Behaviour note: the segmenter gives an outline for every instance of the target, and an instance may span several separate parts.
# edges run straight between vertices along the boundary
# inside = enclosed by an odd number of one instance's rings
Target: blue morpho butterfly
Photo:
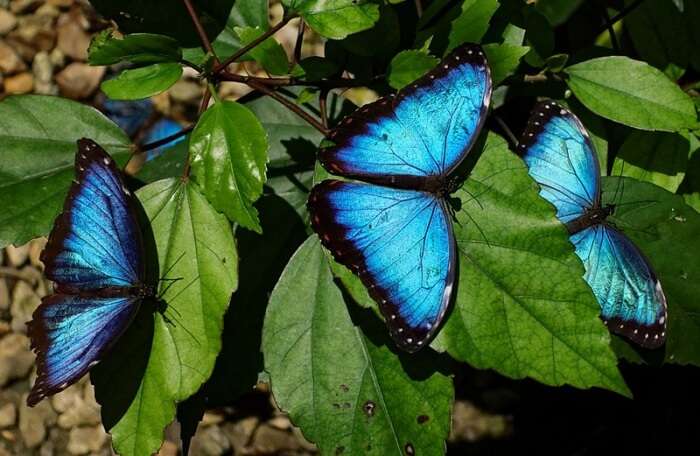
[[[33,406],[45,397],[57,393],[76,381],[88,371],[115,342],[126,329],[136,314],[142,299],[154,297],[155,287],[145,284],[144,249],[135,210],[134,198],[124,185],[114,161],[99,145],[88,139],[80,139],[75,164],[75,178],[64,204],[63,211],[56,219],[46,247],[41,256],[46,276],[55,283],[54,294],[44,297],[27,326],[32,348],[37,354],[38,377],[27,399],[28,405]]]
[[[448,197],[458,182],[451,174],[461,163],[475,142],[485,121],[492,89],[490,70],[483,50],[476,44],[466,44],[457,48],[430,72],[400,91],[363,107],[344,119],[328,136],[336,145],[321,149],[319,159],[325,168],[335,174],[364,181],[368,183],[327,180],[313,187],[308,203],[313,228],[336,259],[358,275],[384,315],[392,337],[401,348],[413,353],[425,345],[438,329],[450,302],[456,274],[456,246],[449,214]]]
[[[637,247],[622,233],[605,220],[615,210],[613,205],[602,206],[600,168],[594,147],[587,132],[576,116],[552,101],[546,101],[536,106],[518,147],[532,177],[539,183],[543,197],[555,206],[558,218],[565,223],[576,250],[585,267],[585,279],[592,289],[601,307],[601,317],[611,331],[625,336],[643,347],[656,348],[664,343],[667,321],[666,299],[661,286],[648,261]]]

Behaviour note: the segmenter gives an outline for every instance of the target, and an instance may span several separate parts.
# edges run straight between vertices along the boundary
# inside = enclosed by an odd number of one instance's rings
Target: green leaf
[[[291,11],[299,14],[312,29],[324,37],[334,39],[344,39],[347,35],[371,28],[379,18],[379,5],[368,0],[283,0],[282,4]]]
[[[111,30],[107,30],[95,36],[90,44],[88,62],[92,65],[112,65],[123,61],[135,64],[145,64],[167,62],[179,62],[182,57],[182,52],[176,39],[163,35],[141,33],[126,35],[121,40],[112,36]]]
[[[688,62],[689,50],[688,46],[689,40],[681,13],[673,0],[657,0],[649,2],[643,2],[624,18],[624,23],[635,48],[643,60],[664,71],[670,65],[683,69],[687,68]],[[631,4],[631,0],[627,0],[626,4]]]
[[[510,75],[514,74],[520,63],[521,58],[531,49],[529,47],[509,44],[487,44],[483,46],[485,54],[486,53],[491,71],[492,80],[494,87],[498,85]]]
[[[118,453],[128,455],[153,454],[161,446],[164,428],[174,419],[176,404],[195,393],[211,373],[220,348],[223,320],[232,292],[237,288],[237,254],[230,224],[212,208],[193,183],[177,179],[167,179],[149,185],[139,190],[137,194],[150,221],[160,272],[177,282],[161,282],[160,289],[167,306],[163,311],[155,311],[152,303],[145,303],[135,321],[105,359],[93,369],[91,376],[96,388],[96,397],[101,404],[104,424],[111,434],[114,447]]]
[[[47,235],[63,204],[64,199],[74,175],[74,159],[77,149],[76,141],[83,137],[90,137],[106,149],[118,163],[124,164],[131,151],[131,141],[123,131],[98,111],[91,107],[59,97],[32,95],[8,97],[0,103],[0,196],[0,205],[3,209],[0,215],[0,248],[10,244],[21,245],[33,238]]]
[[[569,54],[554,54],[546,59],[545,64],[547,70],[554,73],[558,73],[562,71],[568,62],[569,58]]]
[[[583,2],[583,0],[538,0],[535,4],[536,9],[545,17],[552,26],[558,26],[567,21]]]
[[[687,128],[694,129],[697,125],[695,109],[692,99],[657,69],[643,62],[620,56],[598,58],[579,63],[564,69],[569,77],[567,81],[569,86],[578,99],[593,112],[607,118],[639,129],[667,131],[679,131]]]
[[[547,19],[534,6],[529,6],[524,9],[526,34],[525,35],[525,43],[532,48],[525,59],[528,64],[535,67],[542,67],[545,63],[545,59],[551,55],[555,47],[555,36],[551,26]]]
[[[295,67],[291,73],[293,77],[303,78],[308,81],[317,81],[331,76],[339,72],[339,67],[336,63],[329,59],[317,56],[311,56],[301,60]]]
[[[428,72],[439,63],[439,59],[424,52],[419,50],[406,50],[397,54],[390,62],[388,72],[388,81],[390,86],[398,90],[408,85]]]
[[[613,166],[612,175],[633,177],[639,180],[653,183],[672,192],[676,191],[683,180],[688,162],[690,144],[687,138],[675,133],[660,133],[637,131],[633,131],[624,142],[615,159]]]
[[[265,70],[274,75],[288,74],[289,64],[285,50],[282,47],[272,36],[249,51],[247,55],[259,63]],[[265,33],[261,27],[235,27],[234,29],[240,38],[242,45],[247,45]]]
[[[168,89],[180,79],[183,70],[180,64],[176,63],[159,63],[143,67],[129,70],[125,70],[112,79],[102,82],[101,87],[102,91],[109,97],[116,100],[134,100],[146,98],[162,92]]]
[[[685,178],[678,190],[678,193],[683,195],[686,203],[700,213],[700,139],[692,133],[690,136],[690,145],[691,155],[686,172]]]
[[[616,209],[610,220],[635,243],[649,260],[660,281],[667,299],[668,309],[667,341],[665,347],[665,361],[674,363],[700,365],[700,302],[697,298],[700,294],[700,263],[697,259],[697,253],[700,249],[700,214],[685,204],[681,195],[675,195],[655,185],[624,177],[619,184],[617,178],[606,178],[603,182],[603,204],[616,204]]]
[[[395,54],[399,48],[401,38],[399,17],[392,7],[385,6],[381,6],[379,12],[379,20],[370,28],[358,33],[351,34],[340,42],[344,49],[355,55],[366,57],[382,56],[387,58]]]
[[[231,100],[216,103],[203,114],[190,138],[190,149],[192,157],[192,173],[202,187],[204,193],[215,208],[223,213],[230,219],[249,229],[260,232],[260,226],[257,214],[253,204],[262,193],[267,159],[268,143],[266,132],[254,114],[244,106]]]
[[[185,164],[188,158],[189,140],[189,134],[185,139],[169,147],[160,155],[153,159],[146,162],[139,170],[137,175],[138,179],[146,183],[151,183],[163,179],[173,177],[182,177]]]
[[[226,21],[218,31],[215,38],[212,42],[212,46],[214,51],[221,60],[224,60],[239,50],[243,47],[241,40],[235,30],[236,27],[245,27],[258,28],[264,31],[269,29],[268,1],[252,0],[236,0],[233,5],[228,16],[224,15],[217,18],[218,19],[225,17]],[[187,60],[199,64],[205,64],[207,57],[201,46],[201,41],[189,45],[195,46],[184,50],[184,55]],[[241,60],[247,60],[252,59],[252,56],[244,56]],[[207,36],[214,36],[211,33]]]
[[[376,338],[366,337],[352,322],[340,290],[336,285],[319,242],[314,237],[307,240],[289,262],[271,296],[265,319],[262,348],[275,399],[309,440],[314,441],[324,454],[362,455],[367,454],[442,454],[450,423],[449,413],[453,394],[450,378],[435,371],[434,360],[432,369],[422,356],[413,356],[408,360],[415,374],[411,376],[406,372],[401,359],[384,345],[377,345]]]
[[[568,384],[581,388],[602,387],[627,395],[629,391],[616,367],[617,360],[609,345],[610,339],[608,331],[599,319],[600,308],[583,277],[584,269],[575,254],[567,232],[557,220],[553,207],[538,195],[538,188],[527,173],[525,165],[511,152],[503,138],[490,134],[484,151],[462,190],[455,195],[463,202],[454,227],[459,255],[459,285],[454,309],[432,346],[478,368],[491,368],[513,378],[531,377],[543,383],[554,385]]]
[[[466,0],[462,3],[461,14],[453,21],[448,40],[449,40],[448,51],[463,43],[478,43],[481,39],[487,30],[492,16],[497,9],[499,5],[497,0]]]

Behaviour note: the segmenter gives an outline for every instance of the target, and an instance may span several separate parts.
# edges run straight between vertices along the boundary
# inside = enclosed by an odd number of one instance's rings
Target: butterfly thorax
[[[567,231],[572,235],[592,226],[605,222],[606,218],[614,212],[615,205],[607,205],[605,206],[598,206],[593,208],[587,209],[583,215],[571,221],[566,223]]]

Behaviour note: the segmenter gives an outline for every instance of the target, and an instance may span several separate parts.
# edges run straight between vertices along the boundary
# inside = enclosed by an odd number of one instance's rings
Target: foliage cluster
[[[470,0],[456,1],[283,0],[285,19],[270,28],[267,2],[258,0],[124,1],[92,0],[97,11],[119,24],[120,37],[108,30],[97,36],[90,47],[89,62],[94,65],[121,65],[119,74],[101,85],[110,99],[137,100],[164,92],[181,77],[184,66],[196,69],[209,83],[196,124],[182,130],[188,139],[147,164],[132,179],[146,214],[160,270],[182,279],[163,291],[167,307],[164,314],[145,308],[108,357],[91,372],[106,425],[120,454],[150,454],[160,447],[164,427],[176,416],[177,404],[200,392],[179,411],[181,416],[205,397],[208,405],[230,402],[260,379],[269,380],[278,403],[325,454],[440,454],[444,449],[454,392],[450,377],[461,362],[516,378],[529,377],[546,384],[605,388],[623,395],[631,394],[618,368],[618,362],[700,364],[700,213],[700,129],[698,118],[700,75],[700,4],[694,1]],[[482,42],[491,66],[495,88],[487,131],[470,155],[471,171],[457,196],[462,202],[454,229],[459,249],[459,288],[452,312],[431,347],[415,355],[400,354],[387,336],[373,302],[357,279],[329,258],[309,229],[305,201],[313,182],[325,176],[315,165],[315,152],[328,128],[353,108],[340,89],[363,86],[382,94],[401,88],[431,69],[447,51],[464,42]],[[532,103],[540,96],[560,100],[581,118],[593,137],[604,173],[604,201],[618,204],[613,220],[649,256],[668,296],[669,321],[667,346],[654,352],[641,351],[609,333],[598,317],[600,307],[582,277],[583,269],[563,227],[507,141],[510,129],[520,132]],[[76,139],[94,138],[122,165],[137,151],[126,134],[93,108],[60,98],[20,95],[0,102],[0,208],[0,245],[19,244],[48,233],[72,179]],[[325,56],[288,56],[272,34],[292,20],[300,21],[325,39]],[[256,93],[237,101],[219,100],[215,86],[223,79],[248,84]],[[227,72],[226,65],[233,62],[255,61],[270,77],[256,77]]]

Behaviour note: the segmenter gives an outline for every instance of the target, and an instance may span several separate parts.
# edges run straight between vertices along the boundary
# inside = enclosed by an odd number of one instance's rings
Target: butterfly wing
[[[309,201],[312,225],[322,241],[338,261],[348,267],[360,277],[372,296],[379,304],[392,336],[399,346],[409,351],[419,350],[436,331],[446,311],[455,279],[455,248],[451,225],[443,200],[425,192],[397,189],[368,184],[326,180],[312,189]]]
[[[589,136],[582,124],[572,113],[550,100],[539,104],[532,113],[530,120],[519,144],[518,149],[529,169],[529,173],[541,186],[541,195],[556,207],[558,218],[565,224],[583,215],[587,209],[597,207],[600,197],[600,170],[596,154]]]
[[[336,145],[321,150],[319,160],[330,172],[375,183],[406,188],[420,188],[426,176],[446,176],[458,166],[476,140],[486,117],[492,89],[490,71],[483,51],[479,45],[464,45],[456,49],[429,73],[400,91],[396,96],[389,96],[360,108],[341,122],[329,136]]]
[[[71,292],[111,287],[129,287],[139,284],[144,277],[143,250],[141,237],[130,200],[132,196],[123,184],[114,161],[99,145],[88,139],[78,141],[79,148],[76,157],[76,180],[71,186],[62,212],[56,220],[47,245],[41,256],[47,278],[55,282],[57,292]]]
[[[573,235],[571,239],[575,246],[577,255],[583,260],[586,270],[585,279],[591,287],[602,308],[601,316],[612,331],[624,335],[645,348],[656,348],[664,343],[667,320],[667,307],[664,292],[650,265],[638,248],[622,233],[607,224],[597,224]]]
[[[28,406],[33,406],[45,397],[59,392],[82,377],[101,357],[127,328],[138,310],[137,297],[118,297],[104,298],[89,296],[54,294],[43,299],[42,303],[33,314],[33,319],[28,325],[28,333],[31,339],[31,347],[37,354],[37,379],[27,399]]]
[[[55,282],[55,294],[45,297],[28,324],[28,332],[34,350],[37,354],[38,377],[28,399],[30,405],[35,404],[45,396],[56,393],[79,379],[121,335],[136,314],[140,300],[139,292],[144,276],[143,251],[141,237],[131,200],[132,196],[124,186],[113,160],[103,149],[91,140],[83,139],[78,142],[78,151],[75,164],[76,180],[72,185],[64,205],[64,210],[57,218],[42,257],[46,276]]]

